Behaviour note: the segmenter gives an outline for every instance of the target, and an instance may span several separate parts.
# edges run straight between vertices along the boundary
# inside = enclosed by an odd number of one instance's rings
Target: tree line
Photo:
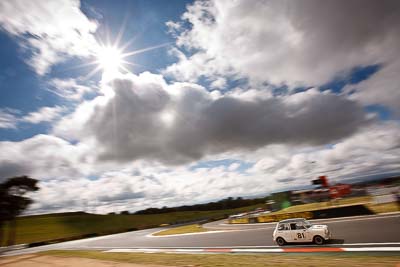
[[[4,182],[0,184],[0,246],[4,243],[3,240],[5,239],[4,232],[5,226],[8,225],[8,236],[7,240],[6,245],[10,246],[15,244],[16,234],[16,217],[22,213],[33,201],[33,200],[25,196],[29,192],[37,191],[40,188],[37,185],[38,180],[25,176],[20,176],[18,177],[13,177],[8,179]]]
[[[233,209],[248,206],[259,204],[264,204],[268,199],[267,197],[261,198],[249,199],[245,199],[241,197],[233,198],[234,197],[229,197],[216,202],[211,202],[203,204],[189,205],[180,206],[176,207],[151,208],[146,209],[135,212],[134,214],[156,214],[173,212],[184,211],[203,211],[216,210]],[[125,210],[125,214],[127,213]]]

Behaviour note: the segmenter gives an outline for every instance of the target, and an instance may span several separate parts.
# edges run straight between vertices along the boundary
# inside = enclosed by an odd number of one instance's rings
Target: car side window
[[[287,224],[279,224],[278,229],[279,231],[290,230],[289,225]]]
[[[296,223],[291,223],[290,226],[291,231],[292,230],[296,230]]]
[[[296,223],[296,230],[300,230],[305,229],[305,228],[302,223]]]

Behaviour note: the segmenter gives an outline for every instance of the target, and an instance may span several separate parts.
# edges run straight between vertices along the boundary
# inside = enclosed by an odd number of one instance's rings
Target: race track
[[[73,241],[9,252],[5,255],[13,255],[47,250],[60,249],[74,249],[105,250],[119,248],[181,248],[240,247],[278,247],[272,240],[272,233],[276,223],[249,225],[227,225],[222,221],[210,223],[205,225],[205,227],[217,231],[198,234],[191,234],[157,237],[150,235],[165,228],[158,228],[124,233],[106,236]],[[326,247],[345,246],[351,247],[364,246],[385,246],[400,247],[400,213],[384,215],[332,219],[322,220],[317,220],[312,223],[319,224],[327,224],[333,234],[333,240],[325,245]],[[300,245],[290,245],[290,247]]]

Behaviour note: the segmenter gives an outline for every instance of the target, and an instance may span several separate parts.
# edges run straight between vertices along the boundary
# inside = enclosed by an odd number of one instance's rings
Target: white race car
[[[295,219],[289,219],[281,221],[278,223],[273,233],[273,240],[280,246],[281,246],[287,243],[298,242],[313,242],[316,244],[321,245],[332,237],[331,233],[326,225],[314,225],[305,219],[301,218],[297,218]]]

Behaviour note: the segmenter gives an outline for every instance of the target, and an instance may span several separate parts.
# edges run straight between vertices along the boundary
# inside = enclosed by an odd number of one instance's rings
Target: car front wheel
[[[318,236],[315,236],[313,240],[315,244],[320,245],[322,245],[324,243],[324,239],[320,236],[316,235]]]
[[[280,237],[279,236],[276,240],[277,244],[280,246],[286,245],[284,244],[286,243],[284,239]]]

